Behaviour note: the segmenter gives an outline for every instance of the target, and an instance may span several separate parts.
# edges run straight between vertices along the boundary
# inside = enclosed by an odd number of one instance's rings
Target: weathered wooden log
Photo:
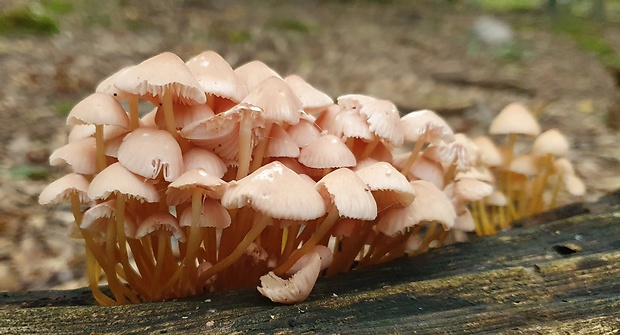
[[[620,330],[620,228],[619,191],[593,204],[581,204],[579,215],[531,227],[527,218],[522,223],[523,227],[503,232],[495,236],[474,239],[470,242],[444,247],[426,254],[356,271],[330,279],[320,279],[307,302],[291,306],[275,305],[251,289],[215,294],[206,297],[135,305],[104,307],[95,305],[88,290],[0,293],[0,334],[48,333],[53,334],[82,333],[121,333],[125,334],[164,333],[204,333],[213,334],[236,333],[353,333],[360,334],[397,333],[437,334],[442,333],[516,333],[617,334]],[[556,211],[556,217],[564,217]]]

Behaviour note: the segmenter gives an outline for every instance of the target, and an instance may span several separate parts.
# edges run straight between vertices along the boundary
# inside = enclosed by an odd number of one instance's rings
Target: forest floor
[[[520,11],[490,11],[465,1],[450,3],[442,1],[287,1],[134,1],[76,2],[56,0],[39,1],[0,0],[0,141],[0,291],[84,286],[82,244],[69,236],[72,219],[67,206],[44,208],[37,204],[38,195],[45,185],[67,171],[47,165],[50,152],[65,144],[68,131],[64,119],[74,104],[94,91],[98,83],[124,66],[135,64],[162,51],[171,51],[186,59],[205,50],[213,50],[224,56],[233,67],[257,58],[284,75],[296,73],[334,97],[349,93],[366,94],[394,101],[403,113],[424,108],[434,109],[444,115],[455,130],[474,136],[485,132],[492,118],[509,102],[521,101],[535,110],[544,129],[559,128],[572,143],[571,160],[588,187],[586,201],[620,187],[620,134],[612,128],[620,121],[619,93],[616,81],[620,62],[620,21],[611,12],[605,24],[573,16],[552,16],[543,9]],[[472,33],[472,26],[485,14],[509,24],[515,36],[509,44],[494,47],[484,43]]]

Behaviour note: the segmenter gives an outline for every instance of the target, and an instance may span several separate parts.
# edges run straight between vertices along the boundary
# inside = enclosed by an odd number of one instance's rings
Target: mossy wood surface
[[[87,333],[201,333],[206,334],[251,333],[350,333],[361,334],[394,333],[410,334],[469,333],[502,333],[619,334],[620,328],[620,193],[616,192],[594,204],[577,204],[547,214],[548,223],[531,226],[532,220],[522,221],[522,227],[496,235],[442,248],[418,257],[403,259],[380,266],[356,271],[334,278],[320,280],[307,302],[291,306],[273,304],[251,289],[186,300],[113,307],[94,306],[89,290],[0,293],[0,334],[48,333],[52,334]]]

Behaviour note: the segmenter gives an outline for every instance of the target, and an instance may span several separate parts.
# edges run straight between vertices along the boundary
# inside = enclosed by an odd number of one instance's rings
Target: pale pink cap
[[[319,255],[321,260],[321,270],[324,270],[330,266],[333,260],[333,255],[331,251],[328,247],[321,245],[316,245],[310,252],[303,255],[286,273],[288,275],[293,275],[299,271],[308,263],[315,253]]]
[[[203,148],[195,147],[183,153],[183,159],[185,171],[187,171],[200,168],[205,170],[208,173],[219,178],[222,178],[226,172],[228,168],[225,162],[218,156],[212,152]]]
[[[462,231],[469,232],[475,231],[475,225],[476,227],[475,221],[471,213],[467,207],[465,207],[463,212],[457,216],[456,220],[455,221],[453,229],[456,230]]]
[[[307,262],[300,270],[287,280],[281,278],[277,276],[272,271],[260,278],[261,286],[257,287],[258,291],[264,296],[275,302],[285,304],[292,304],[304,301],[309,295],[317,280],[321,270],[321,256],[317,253],[311,253],[311,256],[307,260]]]
[[[229,209],[250,206],[255,210],[275,219],[308,220],[315,219],[324,215],[326,211],[322,197],[307,181],[281,163],[276,161],[259,168],[249,175],[236,182],[232,182],[222,198],[222,205]]]
[[[321,110],[329,106],[334,104],[333,99],[323,92],[315,88],[299,76],[297,75],[289,75],[283,79],[289,86],[301,102],[304,109],[312,111]]]
[[[72,109],[67,118],[67,124],[72,126],[88,124],[93,125],[110,125],[119,126],[125,128],[129,128],[129,117],[121,105],[112,97],[103,93],[94,93],[81,101]]]
[[[80,227],[95,233],[106,234],[108,224],[115,224],[115,222],[110,220],[116,218],[116,200],[113,199],[96,205],[85,211],[83,217]],[[135,219],[128,211],[125,211],[124,216],[124,232],[127,237],[131,238],[135,238],[137,226]]]
[[[265,157],[284,157],[295,158],[299,157],[300,153],[299,147],[295,141],[282,127],[277,124],[274,124],[271,129],[268,142]]]
[[[342,168],[333,171],[326,175],[316,183],[316,190],[323,196],[326,202],[328,208],[332,202],[337,209],[340,217],[370,221],[377,217],[377,205],[370,190],[364,181],[354,172],[349,169]]]
[[[185,243],[186,238],[184,233],[179,225],[178,221],[173,215],[168,212],[158,212],[153,214],[152,214],[143,220],[139,225],[136,231],[135,235],[136,239],[140,239],[158,230],[163,230],[169,232],[178,240]]]
[[[168,206],[174,206],[191,200],[192,194],[195,189],[200,188],[209,197],[215,199],[221,199],[228,187],[228,183],[200,168],[187,171],[169,185],[166,194]]]
[[[448,143],[452,142],[454,139],[454,134],[450,126],[439,116],[431,110],[426,109],[424,110],[414,111],[407,114],[400,118],[402,127],[404,131],[404,139],[408,142],[417,142],[424,135],[424,142],[436,144],[442,141]]]
[[[94,174],[98,172],[96,161],[96,142],[94,137],[89,137],[82,140],[71,142],[56,150],[49,156],[49,162],[51,166],[58,166],[63,164],[67,164],[71,166],[74,172],[87,175]]]
[[[509,171],[527,176],[531,176],[536,175],[539,171],[536,157],[531,154],[523,154],[515,157],[511,162],[509,169]]]
[[[173,101],[184,104],[202,104],[206,103],[206,96],[202,88],[183,60],[176,55],[170,52],[165,52],[148,59],[139,64],[134,66],[118,75],[114,83],[117,88],[126,92],[142,96],[145,99],[152,101],[160,101],[163,94],[173,94]]]
[[[286,130],[291,137],[295,142],[299,148],[303,148],[315,139],[320,136],[320,130],[315,123],[306,119],[300,119],[300,122],[295,125],[289,126]]]
[[[107,199],[113,193],[122,193],[143,202],[159,202],[159,195],[154,185],[148,182],[145,182],[144,178],[134,174],[117,162],[109,166],[94,177],[88,189],[88,196],[92,199]]]
[[[43,205],[54,204],[69,199],[72,194],[77,194],[81,203],[86,203],[90,201],[90,199],[87,195],[87,191],[89,187],[89,182],[83,174],[71,173],[66,175],[51,183],[44,188],[39,197],[39,204]]]
[[[372,97],[354,94],[350,94],[338,97],[338,104],[346,109],[358,111],[360,115],[364,116],[369,129],[374,135],[379,137],[384,141],[394,146],[399,146],[403,143],[404,137],[403,129],[400,123],[400,115],[395,105],[391,102],[387,100],[376,99]]]
[[[270,77],[276,77],[281,79],[281,76],[277,72],[270,68],[264,63],[255,60],[242,65],[236,68],[234,71],[237,76],[243,84],[248,92],[253,90],[258,87],[261,82]]]
[[[356,158],[348,147],[336,136],[324,133],[319,137],[317,138],[302,149],[298,159],[301,164],[313,168],[328,168],[351,167],[356,166]]]
[[[444,193],[431,183],[423,180],[419,180],[411,182],[411,186],[415,189],[416,197],[411,204],[402,208],[394,208],[387,211],[383,214],[376,226],[377,230],[388,236],[394,236],[405,231],[406,228],[416,225],[423,221],[428,222],[437,222],[443,225],[446,230],[452,227],[456,218],[456,214],[451,202],[444,194]]]
[[[150,179],[155,179],[162,171],[164,180],[168,181],[172,181],[179,177],[184,170],[182,154],[179,145],[171,134],[167,131],[148,128],[138,128],[125,137],[118,151],[118,161],[125,167],[132,172]]]
[[[231,222],[231,217],[227,210],[217,201],[210,199],[204,199],[202,203],[201,215],[198,224],[199,227],[207,227],[226,228],[230,226]],[[192,226],[192,206],[187,206],[180,215],[179,224],[182,227],[187,227]]]
[[[534,142],[532,149],[532,153],[544,155],[549,154],[560,157],[568,155],[570,149],[570,145],[568,141],[564,135],[557,129],[553,128],[546,131],[539,135]]]
[[[263,110],[264,117],[271,122],[276,123],[286,123],[293,125],[299,122],[303,108],[301,103],[297,97],[284,81],[277,77],[269,77],[261,82],[259,85],[249,92],[242,102],[251,105],[259,107]]]
[[[354,172],[370,187],[370,191],[386,193],[379,197],[381,201],[376,197],[379,209],[383,209],[395,205],[403,207],[412,203],[415,197],[415,191],[413,187],[406,178],[397,169],[387,162],[377,162]]]
[[[214,51],[205,51],[187,61],[186,64],[198,81],[203,90],[207,93],[237,102],[241,101],[247,93],[247,91],[242,81],[237,76],[226,60]]]
[[[582,196],[585,194],[586,190],[585,184],[584,184],[583,180],[575,175],[564,175],[563,178],[565,187],[570,194],[576,196]]]
[[[371,141],[375,139],[375,135],[371,131],[367,123],[365,116],[361,115],[358,110],[345,109],[341,109],[333,119],[333,121],[326,125],[326,130],[337,136],[347,138],[359,138],[367,141]]]
[[[479,151],[480,157],[480,161],[485,165],[489,167],[495,167],[503,165],[503,156],[498,148],[488,136],[479,136],[472,140],[477,147]]]
[[[444,171],[442,165],[439,163],[422,156],[418,156],[407,172],[406,176],[412,176],[416,179],[424,180],[430,182],[440,189],[444,188]],[[402,168],[409,157],[410,153],[404,153],[394,157],[394,165],[400,169]]]
[[[489,132],[492,135],[511,134],[509,133],[518,134],[522,134],[531,136],[535,136],[539,135],[541,131],[540,126],[529,110],[522,103],[511,103],[502,109],[500,113],[494,118],[490,125]]]
[[[118,89],[114,84],[117,78],[122,74],[131,68],[131,66],[122,68],[109,77],[100,82],[96,88],[95,93],[103,93],[113,97],[117,100],[127,100],[131,94]]]

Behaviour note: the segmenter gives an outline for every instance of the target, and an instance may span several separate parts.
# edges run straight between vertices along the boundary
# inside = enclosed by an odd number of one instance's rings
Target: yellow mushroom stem
[[[195,276],[195,270],[196,256],[202,240],[202,236],[200,224],[200,219],[203,206],[202,204],[203,198],[202,188],[195,188],[192,194],[192,202],[191,206],[192,214],[192,220],[187,239],[187,246],[185,256],[181,262],[182,266],[178,267],[173,277],[177,277],[180,275],[179,282],[183,284],[189,282],[192,276]]]
[[[264,140],[259,142],[254,152],[254,157],[252,160],[250,168],[250,173],[256,170],[262,166],[262,162],[268,146],[272,126],[269,122],[265,129],[265,133],[268,136]]]
[[[130,114],[129,112],[130,126],[132,131],[138,128],[139,128],[140,124],[139,119],[139,95],[131,94],[129,97],[129,104]]]
[[[281,259],[287,259],[292,253],[294,249],[298,246],[295,242],[299,232],[300,228],[300,224],[294,224],[286,228],[286,240],[283,247],[281,254]]]
[[[163,108],[166,127],[166,130],[176,138],[178,138],[176,129],[176,125],[174,116],[173,103],[173,99],[172,101],[173,96],[172,92],[165,92],[162,97],[161,101]]]
[[[281,265],[273,271],[277,276],[281,277],[304,255],[310,252],[317,244],[329,231],[339,217],[339,212],[335,205],[333,205],[330,211],[323,221],[317,228],[314,233],[306,243],[299,249],[293,252],[291,256]]]
[[[553,171],[553,163],[554,157],[552,153],[548,153],[545,157],[543,172],[537,176],[534,186],[534,190],[531,198],[529,204],[528,209],[526,215],[532,215],[541,212],[545,209],[544,206],[544,201],[543,197],[544,191],[547,186],[549,178]]]
[[[413,164],[420,153],[423,147],[426,142],[426,135],[421,135],[416,142],[414,147],[411,152],[406,162],[400,172],[403,174],[407,175],[409,170]]]
[[[103,129],[104,125],[95,125],[95,130],[96,152],[96,158],[97,170],[100,172],[104,170],[107,166],[105,151],[104,136]]]
[[[369,143],[367,143],[366,147],[365,147],[360,156],[359,161],[360,161],[369,157],[375,149],[380,142],[380,138],[379,137],[375,135],[375,138]]]
[[[106,295],[99,289],[98,280],[99,282],[98,269],[99,265],[98,265],[97,261],[90,250],[86,247],[86,265],[88,276],[89,286],[94,297],[97,302],[101,305],[106,306],[110,306],[115,305],[118,303]]]
[[[556,180],[555,181],[552,191],[552,195],[549,208],[555,208],[557,203],[557,198],[563,182],[563,177],[562,175],[558,175]]]
[[[239,128],[239,136],[238,143],[239,147],[238,152],[238,165],[237,169],[236,180],[239,180],[247,175],[249,171],[251,158],[252,148],[251,142],[252,120],[251,116],[247,113],[245,111],[241,111],[240,118],[241,118]]]
[[[258,237],[268,224],[271,218],[261,213],[257,221],[243,239],[236,247],[233,252],[209,268],[199,276],[197,282],[199,286],[204,286],[210,278],[219,272],[229,267],[241,257],[247,249],[250,244]]]

